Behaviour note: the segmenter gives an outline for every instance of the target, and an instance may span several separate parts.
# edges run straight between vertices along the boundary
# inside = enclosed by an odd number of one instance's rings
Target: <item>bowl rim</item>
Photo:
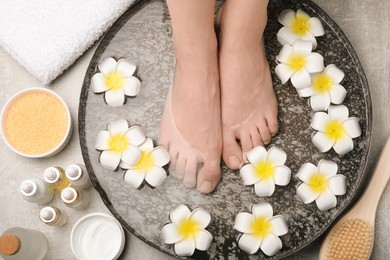
[[[12,95],[6,102],[2,109],[0,116],[1,125],[0,126],[0,133],[4,141],[9,148],[16,153],[22,156],[30,158],[42,158],[50,156],[60,151],[69,140],[68,139],[72,129],[72,120],[69,108],[65,102],[62,97],[55,92],[46,88],[42,87],[30,87],[32,88],[27,88],[19,91]],[[32,155],[19,150],[10,143],[6,134],[4,130],[6,115],[11,105],[20,97],[26,94],[33,92],[44,92],[49,94],[58,99],[62,104],[65,108],[67,115],[68,121],[66,133],[60,143],[55,147],[49,151],[40,154],[36,154]]]

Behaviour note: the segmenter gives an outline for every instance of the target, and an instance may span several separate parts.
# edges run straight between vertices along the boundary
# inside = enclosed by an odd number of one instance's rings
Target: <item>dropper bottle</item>
[[[85,208],[88,206],[90,198],[89,193],[81,189],[78,189],[73,187],[69,187],[64,189],[61,193],[61,199],[66,206],[80,210]]]
[[[82,189],[86,189],[90,188],[92,184],[87,172],[84,166],[83,165],[75,164],[71,164],[65,169],[65,174],[68,180],[69,180],[73,187],[76,187]]]
[[[61,211],[61,210],[54,206],[49,206],[41,209],[40,214],[39,216],[41,221],[46,224],[52,226],[62,226],[66,223],[67,219],[66,215],[62,212]]]
[[[54,195],[54,189],[41,179],[36,177],[30,177],[22,182],[20,186],[20,192],[23,198],[24,199],[29,202],[36,203],[42,205],[49,203],[53,199]]]
[[[49,184],[56,190],[60,191],[61,192],[65,188],[70,186],[70,182],[66,178],[64,169],[60,167],[48,167],[44,172],[44,180]]]

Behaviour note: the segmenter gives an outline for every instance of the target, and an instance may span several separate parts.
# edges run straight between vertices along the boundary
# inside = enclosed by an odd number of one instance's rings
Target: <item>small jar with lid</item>
[[[68,180],[65,175],[65,171],[63,168],[59,167],[48,167],[44,172],[44,180],[49,184],[56,190],[60,191],[61,192],[65,188],[70,186],[70,182]]]
[[[54,196],[54,189],[41,179],[36,177],[30,177],[22,182],[20,186],[20,192],[22,196],[26,201],[43,205],[48,203],[51,202]]]
[[[90,198],[89,193],[81,189],[80,189],[73,187],[69,187],[64,189],[61,193],[61,199],[66,206],[80,210],[85,208],[88,206]]]
[[[41,221],[46,224],[52,226],[62,226],[66,223],[67,219],[67,216],[58,208],[54,206],[49,206],[41,209],[40,214],[39,216]]]
[[[77,164],[71,164],[69,165],[68,165],[65,171],[65,174],[67,178],[70,182],[72,186],[77,188],[84,189],[88,189],[90,188],[92,184],[85,167],[83,165]]]

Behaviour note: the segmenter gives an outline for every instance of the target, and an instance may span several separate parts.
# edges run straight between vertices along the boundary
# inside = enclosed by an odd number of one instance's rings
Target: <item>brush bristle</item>
[[[326,259],[333,260],[355,259],[359,260],[362,259],[369,259],[372,249],[374,236],[372,228],[362,220],[355,219],[353,220],[349,220],[345,222],[330,234],[329,241],[329,247],[326,253]]]

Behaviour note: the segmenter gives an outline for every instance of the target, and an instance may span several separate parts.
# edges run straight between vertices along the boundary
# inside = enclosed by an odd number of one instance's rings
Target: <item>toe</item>
[[[253,146],[254,147],[258,146],[262,146],[263,145],[263,141],[259,132],[258,128],[257,127],[253,129],[250,132],[252,142]]]
[[[269,144],[271,142],[272,134],[265,121],[265,119],[263,122],[258,125],[258,129],[261,136],[261,138],[264,144]]]
[[[270,114],[266,116],[266,123],[269,130],[272,136],[275,136],[277,134],[278,130],[278,125],[277,116],[273,114]]]
[[[243,153],[242,156],[242,157],[244,161],[246,157],[246,153],[253,148],[253,146],[251,136],[249,132],[247,131],[242,131],[242,133],[240,135],[240,139]]]
[[[235,136],[234,136],[230,131],[225,134],[224,132],[223,139],[223,154],[222,152],[224,162],[230,169],[235,170],[239,168],[241,166],[242,162],[242,151],[236,140]]]
[[[206,160],[203,165],[198,174],[197,182],[198,184],[198,188],[199,192],[206,194],[207,194],[213,191],[217,185],[221,177],[220,162],[220,161],[219,157],[214,157],[216,158],[210,160]]]
[[[169,152],[170,160],[170,169],[174,170],[175,169],[178,157],[178,153],[177,151],[173,149],[169,149],[168,152]]]
[[[187,158],[184,173],[183,185],[188,188],[192,188],[195,186],[196,182],[197,162],[196,158]]]
[[[180,155],[179,156],[176,163],[175,170],[175,175],[177,178],[182,179],[184,178],[185,167],[186,163],[186,157],[181,155]]]

